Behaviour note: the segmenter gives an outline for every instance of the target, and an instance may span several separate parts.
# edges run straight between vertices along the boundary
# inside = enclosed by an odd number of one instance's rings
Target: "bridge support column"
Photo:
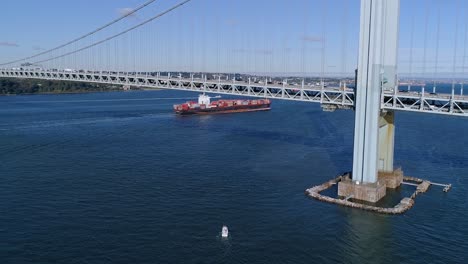
[[[384,172],[393,172],[394,168],[393,169],[394,151],[394,135],[395,131],[394,120],[394,111],[390,111],[385,113],[382,113],[379,119],[379,145],[378,149],[379,151],[378,170]]]
[[[371,202],[376,202],[386,195],[386,180],[379,180],[379,168],[386,172],[393,172],[393,137],[394,133],[393,114],[381,117],[381,94],[383,90],[397,88],[396,68],[398,44],[399,0],[361,0],[360,35],[358,70],[356,95],[354,145],[352,179],[339,182],[338,195]]]
[[[379,145],[378,174],[378,179],[383,182],[386,186],[388,188],[394,189],[400,186],[403,179],[403,173],[400,168],[395,171],[393,161],[394,163],[394,140],[395,132],[394,117],[395,113],[391,111],[381,113],[379,124]]]

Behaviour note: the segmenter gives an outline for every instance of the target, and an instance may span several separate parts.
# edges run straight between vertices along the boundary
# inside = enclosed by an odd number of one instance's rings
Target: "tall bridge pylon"
[[[399,24],[399,14],[400,0],[361,0],[360,33],[357,85],[357,91],[355,97],[355,123],[352,180],[339,182],[338,194],[342,196],[351,196],[356,199],[375,202],[385,196],[387,187],[394,188],[398,187],[402,180],[402,172],[394,172],[393,164],[394,148],[394,112],[381,110],[381,95],[383,90],[397,89],[397,63]]]

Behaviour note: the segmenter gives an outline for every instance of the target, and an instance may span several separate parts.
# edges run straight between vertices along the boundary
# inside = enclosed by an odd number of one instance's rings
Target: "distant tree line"
[[[0,95],[12,95],[25,94],[48,93],[75,93],[94,92],[98,92],[113,91],[122,90],[121,86],[92,83],[79,82],[59,81],[28,79],[6,78],[0,78]]]

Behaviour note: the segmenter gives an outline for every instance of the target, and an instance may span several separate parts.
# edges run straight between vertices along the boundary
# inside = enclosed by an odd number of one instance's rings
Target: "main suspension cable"
[[[33,55],[5,63],[1,63],[0,66],[12,64],[23,61],[29,60],[40,56],[57,50],[70,45],[90,36],[126,18],[132,15],[156,1],[157,0],[150,0],[120,17],[92,31],[72,40],[58,46],[44,51]]]
[[[57,56],[42,60],[34,62],[32,63],[35,64],[39,64],[56,59],[71,55],[90,48],[96,46],[105,42],[116,38],[127,33],[148,23],[156,19],[161,17],[166,14],[178,8],[191,1],[192,0],[186,0],[182,2],[181,2],[161,13],[136,25],[121,32],[94,43],[73,51]]]

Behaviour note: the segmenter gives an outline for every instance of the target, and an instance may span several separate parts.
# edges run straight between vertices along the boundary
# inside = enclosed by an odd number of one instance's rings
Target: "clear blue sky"
[[[53,61],[44,66],[74,68],[84,67],[148,70],[179,70],[296,73],[322,72],[322,66],[325,72],[352,72],[357,62],[359,23],[359,0],[193,0],[185,6],[164,17],[145,26],[140,30],[103,45],[70,57]],[[86,0],[74,1],[52,0],[3,0],[2,5],[0,44],[0,61],[2,62],[34,54],[44,49],[53,47],[90,31],[117,17],[125,10],[139,5],[146,0]],[[463,64],[468,62],[463,56],[466,43],[464,39],[468,17],[468,0],[401,0],[400,41],[400,73],[433,73],[442,74],[453,71],[453,57],[456,55],[456,71],[461,72]],[[53,54],[57,55],[89,44],[142,21],[175,4],[177,0],[158,0],[144,11],[93,37]],[[457,54],[454,54],[456,23],[457,16],[459,20],[458,28]],[[439,42],[436,41],[439,15],[440,19]],[[426,16],[428,20],[428,31],[425,35]]]

